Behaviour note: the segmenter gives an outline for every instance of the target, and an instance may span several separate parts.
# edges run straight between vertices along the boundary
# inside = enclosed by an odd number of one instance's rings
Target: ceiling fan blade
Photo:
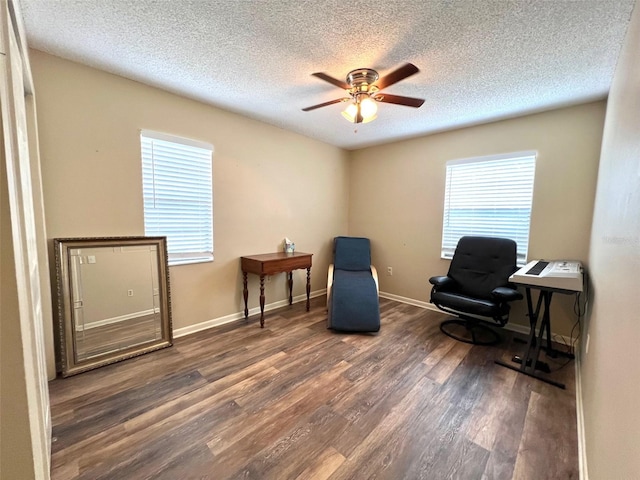
[[[375,100],[381,102],[407,106],[417,108],[423,104],[425,100],[418,98],[394,95],[386,94],[378,94],[375,98]]]
[[[306,112],[306,111],[310,111],[319,108],[346,101],[350,99],[347,97],[343,98],[333,100],[319,104],[304,108],[302,110]]]
[[[322,72],[317,72],[312,74],[312,75],[317,77],[338,87],[347,90],[351,88],[346,82],[339,80],[328,75]]]
[[[381,90],[406,78],[420,71],[416,66],[410,63],[407,63],[382,78],[374,84]]]

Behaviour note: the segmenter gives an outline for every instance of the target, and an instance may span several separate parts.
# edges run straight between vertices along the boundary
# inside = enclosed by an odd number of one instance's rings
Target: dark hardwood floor
[[[269,313],[262,331],[255,317],[178,339],[171,348],[50,383],[53,424],[52,478],[57,479],[360,479],[578,479],[578,463],[573,362],[553,373],[554,379],[568,383],[565,391],[494,364],[495,358],[508,357],[522,348],[511,341],[509,332],[503,331],[505,342],[499,347],[475,347],[446,338],[438,329],[445,315],[381,298],[382,324],[380,334],[340,334],[326,330],[325,297],[313,298],[311,312],[304,311],[304,302]]]
[[[76,331],[75,338],[78,360],[85,360],[96,356],[119,351],[143,343],[151,342],[162,338],[162,325],[159,313],[146,315],[92,328]]]

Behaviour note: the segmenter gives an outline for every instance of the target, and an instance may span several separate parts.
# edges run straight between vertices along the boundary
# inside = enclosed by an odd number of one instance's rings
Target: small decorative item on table
[[[294,253],[295,249],[295,243],[290,240],[290,239],[285,237],[283,244],[284,246],[284,252],[287,253]]]

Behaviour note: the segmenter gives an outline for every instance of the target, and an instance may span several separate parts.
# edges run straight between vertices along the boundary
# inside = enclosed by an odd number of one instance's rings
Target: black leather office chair
[[[458,317],[441,323],[440,328],[443,333],[457,340],[468,343],[486,345],[498,343],[502,337],[487,324],[502,327],[507,323],[510,307],[509,302],[524,298],[507,279],[516,269],[516,243],[509,239],[486,237],[465,236],[460,239],[451,262],[447,276],[435,276],[428,279],[433,286],[430,301],[443,311]]]

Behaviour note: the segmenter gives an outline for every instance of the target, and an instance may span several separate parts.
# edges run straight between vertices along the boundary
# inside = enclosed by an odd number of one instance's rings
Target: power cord
[[[575,347],[581,335],[581,330],[582,320],[587,311],[589,300],[589,285],[588,276],[583,267],[582,271],[583,279],[583,292],[577,292],[574,300],[573,311],[577,318],[572,327],[570,334],[570,342],[568,345],[562,336],[555,334],[552,337],[552,341],[565,346],[567,350],[566,353],[572,357],[552,371],[557,371],[565,367],[572,360],[575,355]],[[553,357],[546,357],[553,362]]]

